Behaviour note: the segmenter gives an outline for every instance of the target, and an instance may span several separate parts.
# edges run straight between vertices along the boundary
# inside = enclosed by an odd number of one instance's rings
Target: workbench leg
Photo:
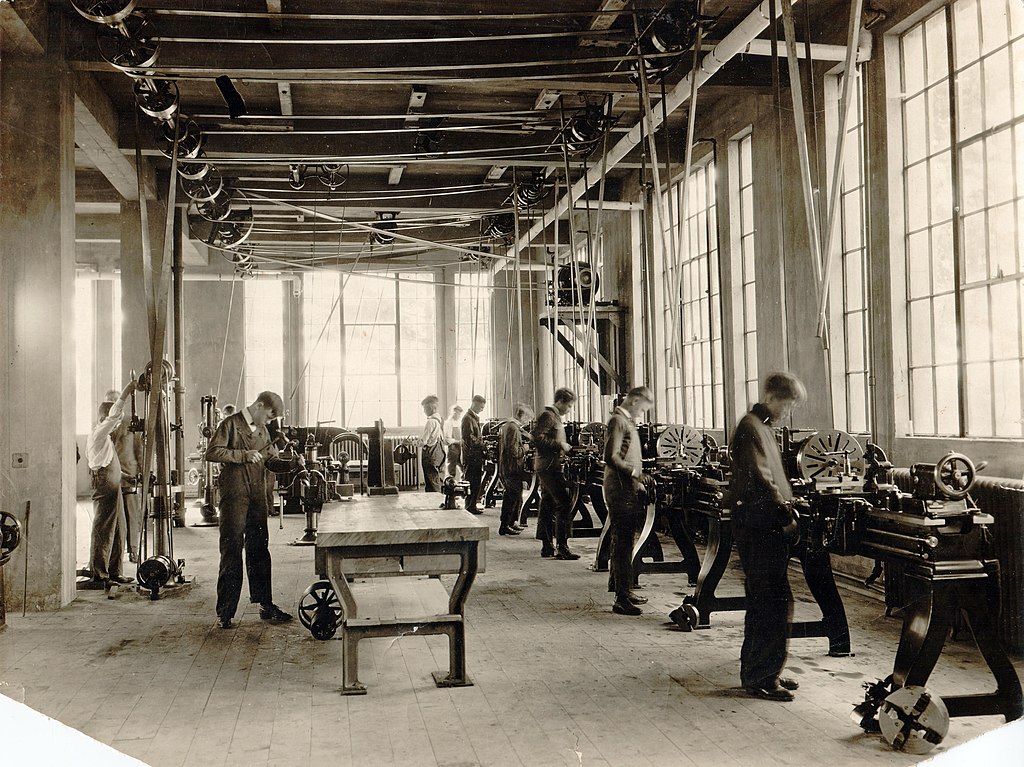
[[[343,623],[342,630],[343,680],[342,695],[366,695],[366,687],[358,679],[358,649],[360,638],[358,634],[348,631]]]
[[[435,684],[440,687],[450,687],[469,686],[473,684],[466,674],[466,651],[464,618],[465,602],[478,570],[478,541],[466,541],[460,555],[461,562],[459,575],[452,589],[449,601],[449,614],[460,616],[463,620],[449,624],[445,632],[449,638],[449,673],[443,677],[438,671],[433,673]]]
[[[681,555],[683,568],[688,578],[688,585],[695,586],[698,579],[701,566],[700,558],[689,531],[679,511],[669,512],[668,521],[670,533]]]
[[[997,683],[997,690],[992,697],[997,703],[997,707],[1008,722],[1024,717],[1024,699],[1020,680],[1000,641],[996,619],[999,613],[999,594],[998,571],[997,567],[995,573],[990,572],[983,589],[976,581],[963,585],[960,603],[977,645]],[[948,701],[951,717],[959,714],[952,701]]]
[[[915,578],[909,577],[906,582],[911,602],[904,608],[904,618],[901,636],[894,663],[893,680],[897,687],[912,685],[924,686],[936,664],[945,642],[956,607],[952,587],[939,581],[926,584]]]
[[[731,522],[709,519],[709,543],[698,578],[698,583],[691,601],[699,611],[700,621],[697,627],[706,628],[710,626],[710,616],[713,611],[717,601],[715,592],[728,565],[732,550],[732,535]]]
[[[808,587],[822,614],[821,626],[829,642],[829,655],[836,657],[851,655],[851,641],[848,623],[844,605],[836,584],[829,554],[826,550],[811,552],[805,550],[800,557],[801,566]]]

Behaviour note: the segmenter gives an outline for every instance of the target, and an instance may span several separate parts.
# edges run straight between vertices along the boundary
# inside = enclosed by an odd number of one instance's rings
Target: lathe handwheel
[[[0,561],[9,557],[21,542],[22,534],[21,526],[19,520],[11,514],[7,512],[0,512]]]
[[[913,754],[925,754],[942,741],[949,730],[949,713],[941,699],[920,686],[906,686],[896,690],[884,699],[878,713],[878,721],[883,737],[894,749]]]
[[[343,609],[335,591],[329,581],[318,581],[309,587],[301,598],[298,609],[299,619],[303,626],[309,630],[314,637],[319,640],[331,639],[343,618]]]
[[[684,467],[696,466],[699,462],[703,451],[701,433],[689,426],[676,424],[672,424],[665,427],[656,439],[656,452],[658,458],[672,459]]]
[[[946,455],[936,463],[934,473],[935,486],[941,493],[951,499],[957,500],[966,497],[974,482],[976,474],[975,466],[969,458],[962,454],[951,452]]]
[[[72,0],[72,5],[79,14],[88,20],[95,23],[113,26],[119,24],[133,12],[138,0]]]

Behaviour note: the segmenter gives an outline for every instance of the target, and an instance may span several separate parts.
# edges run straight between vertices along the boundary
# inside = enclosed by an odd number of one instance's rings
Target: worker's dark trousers
[[[465,479],[469,484],[469,492],[467,496],[466,509],[468,510],[477,508],[477,504],[480,499],[481,488],[484,464],[484,456],[468,455],[464,457]]]
[[[606,482],[603,490],[610,520],[611,545],[609,589],[615,592],[617,601],[627,602],[629,594],[635,582],[632,552],[636,535],[642,528],[645,514],[636,494],[629,487],[612,490],[607,486],[611,483]]]
[[[120,488],[121,472],[116,453],[110,465],[90,471],[93,494],[94,512],[91,539],[89,568],[92,573],[92,578],[97,581],[120,577],[122,573],[122,561],[125,549],[125,521]]]
[[[523,502],[523,485],[526,479],[524,475],[518,474],[510,474],[501,478],[503,491],[500,519],[500,530],[508,530],[513,524],[518,522]]]
[[[565,478],[560,470],[553,471],[538,471],[537,475],[541,492],[541,500],[536,537],[542,541],[542,550],[552,549],[552,536],[559,548],[567,548],[571,524],[572,505]]]
[[[788,578],[789,547],[779,530],[754,528],[734,523],[735,541],[745,576],[746,607],[743,644],[741,651],[741,683],[746,687],[774,685],[786,662],[789,626],[793,610],[792,595]]]
[[[444,447],[440,443],[431,447],[423,447],[421,460],[424,473],[424,492],[441,492],[441,474],[444,464],[445,456]]]
[[[241,592],[242,576],[242,549],[245,548],[245,569],[252,603],[270,604],[272,600],[271,573],[271,558],[268,548],[269,541],[267,495],[262,486],[251,498],[248,491],[234,492],[225,487],[221,492],[220,519],[220,563],[217,587],[217,615],[222,618],[234,618]]]

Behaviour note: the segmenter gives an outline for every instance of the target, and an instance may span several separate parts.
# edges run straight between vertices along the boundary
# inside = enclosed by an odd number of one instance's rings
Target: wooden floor
[[[803,765],[904,765],[921,759],[892,752],[879,738],[863,734],[849,719],[851,704],[862,699],[861,683],[889,673],[900,624],[884,617],[878,600],[852,592],[845,593],[857,657],[835,660],[824,655],[824,639],[793,641],[788,672],[802,683],[795,703],[782,704],[750,699],[738,688],[738,656],[742,633],[741,613],[716,615],[711,630],[683,634],[665,618],[686,588],[684,575],[644,576],[647,611],[639,619],[612,614],[605,575],[588,571],[596,539],[575,541],[584,558],[577,562],[542,560],[532,536],[497,537],[495,510],[488,510],[487,572],[478,577],[467,604],[468,665],[475,687],[438,690],[429,674],[447,667],[446,638],[409,636],[362,642],[360,678],[370,688],[366,697],[339,696],[341,642],[316,642],[300,625],[272,626],[260,621],[254,605],[244,604],[238,628],[229,632],[214,627],[217,529],[176,529],[175,546],[195,584],[189,591],[154,602],[131,593],[112,601],[95,592],[81,592],[77,602],[57,613],[9,616],[9,628],[0,635],[0,691],[152,765],[304,765],[310,763],[388,765]],[[286,545],[301,533],[302,520],[290,517],[270,527],[277,603],[291,611],[313,578],[312,549]],[[929,686],[937,693],[989,691],[995,686],[971,643],[949,645]],[[358,584],[361,605],[374,601],[382,611],[419,611],[439,596],[436,582],[401,577]],[[955,719],[940,752],[1001,725],[1001,717]],[[816,614],[799,577],[794,577],[798,617]],[[88,547],[89,504],[81,504],[80,553]],[[723,584],[739,591],[739,574],[730,571]],[[409,494],[402,503],[426,501]]]

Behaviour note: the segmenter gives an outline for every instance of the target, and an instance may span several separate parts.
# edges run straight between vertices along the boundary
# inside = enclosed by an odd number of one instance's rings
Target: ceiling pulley
[[[712,19],[699,15],[698,0],[676,0],[671,6],[655,14],[640,15],[638,22],[642,33],[636,45],[638,55],[643,58],[643,68],[648,79],[662,79],[672,71],[680,62],[684,53],[694,45],[701,24],[707,25]],[[640,71],[639,60],[633,60],[631,64],[635,75]]]
[[[513,235],[515,231],[515,215],[510,212],[489,216],[484,219],[485,226],[484,233],[487,237],[498,240],[503,240]]]
[[[581,157],[589,156],[595,150],[597,143],[604,134],[609,126],[609,120],[605,115],[601,106],[589,105],[570,119],[564,130],[563,139],[567,153],[572,156]]]
[[[530,180],[524,182],[520,182],[515,185],[512,196],[515,205],[519,208],[526,208],[535,206],[547,195],[548,189],[544,179],[542,175],[537,174]]]
[[[373,241],[381,245],[388,245],[394,242],[395,236],[391,233],[397,229],[397,224],[396,219],[398,213],[389,212],[385,213],[378,213],[378,221],[372,225],[375,230],[371,236]]]

